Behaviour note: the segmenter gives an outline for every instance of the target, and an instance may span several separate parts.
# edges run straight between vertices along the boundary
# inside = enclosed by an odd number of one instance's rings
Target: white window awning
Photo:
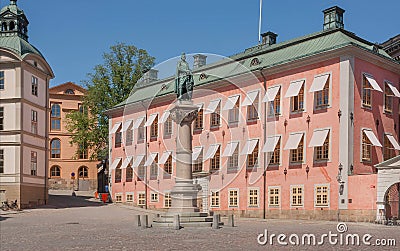
[[[142,162],[144,158],[144,155],[138,155],[132,165],[133,168],[135,168],[139,166]]]
[[[228,143],[222,155],[222,157],[228,157],[232,156],[235,151],[237,148],[239,144],[239,142],[232,142]]]
[[[391,134],[386,134],[386,136],[389,140],[393,146],[396,150],[400,150],[400,146],[399,144],[394,137],[395,136],[389,135]]]
[[[270,102],[275,100],[276,96],[278,93],[280,89],[280,86],[274,86],[269,88],[268,87],[266,94],[263,99],[262,102]]]
[[[134,129],[136,129],[140,127],[143,122],[145,117],[141,117],[137,119],[136,120],[134,124]]]
[[[123,126],[122,131],[126,131],[131,128],[132,124],[133,124],[133,120],[127,120],[127,121],[123,123]]]
[[[133,156],[128,156],[123,162],[121,168],[121,169],[126,168],[129,166],[127,165],[131,165],[133,160]]]
[[[314,79],[310,89],[309,92],[315,92],[323,90],[325,86],[326,85],[330,75],[328,74],[324,74],[326,75],[322,75],[314,77]]]
[[[222,110],[224,111],[233,109],[235,105],[238,101],[240,96],[238,95],[230,97],[229,97],[226,102]]]
[[[400,94],[399,90],[390,83],[387,83],[387,84],[393,93],[394,95],[395,96],[400,98]]]
[[[206,114],[210,114],[215,112],[220,102],[220,100],[215,100],[211,101],[204,113]]]
[[[193,147],[192,157],[192,161],[196,161],[199,157],[202,152],[203,148],[204,147],[195,147],[194,149]]]
[[[164,152],[159,161],[158,164],[165,164],[167,160],[172,153],[171,151],[168,151]]]
[[[220,146],[221,145],[216,144],[214,145],[210,145],[209,149],[208,150],[206,155],[205,160],[213,158],[215,155]]]
[[[149,157],[147,159],[145,163],[145,166],[150,166],[154,161],[158,154],[159,153],[151,153]]]
[[[318,129],[320,130],[315,130],[311,139],[310,144],[309,142],[309,147],[316,147],[323,146],[324,142],[325,142],[326,138],[328,135],[330,130],[328,129]]]
[[[110,132],[110,134],[113,134],[120,130],[122,123],[123,122],[117,122],[112,128]]]
[[[110,165],[110,170],[116,169],[117,167],[120,163],[122,159],[123,158],[118,158],[114,159],[114,160],[111,166]]]
[[[167,120],[170,115],[170,111],[165,111],[161,117],[159,121],[159,123],[163,123]]]
[[[251,154],[254,150],[256,146],[258,143],[258,139],[250,139],[252,140],[247,140],[247,141],[243,149],[242,150],[241,155],[246,155]]]
[[[284,150],[288,150],[297,149],[299,144],[303,137],[304,133],[296,133],[294,134],[290,134],[285,146]]]
[[[155,114],[151,114],[148,119],[144,125],[146,127],[151,126],[158,115],[157,113],[153,113]]]
[[[365,77],[370,84],[373,89],[377,91],[383,92],[379,85],[373,77],[369,75],[365,74],[364,75]]]
[[[304,80],[300,80],[300,81],[293,82],[290,84],[285,96],[286,98],[298,96],[299,93],[304,83]]]
[[[268,137],[266,141],[262,150],[262,152],[274,152],[275,149],[280,139],[280,136],[270,136],[272,137]]]
[[[253,104],[258,96],[259,92],[259,90],[255,91],[248,92],[246,97],[242,104],[242,106],[249,106]]]
[[[381,143],[379,141],[375,135],[372,130],[363,130],[363,131],[367,137],[370,141],[372,145],[382,147]]]

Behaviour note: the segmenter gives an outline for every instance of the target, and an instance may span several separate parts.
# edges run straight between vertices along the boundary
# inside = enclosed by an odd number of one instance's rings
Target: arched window
[[[59,104],[52,104],[51,109],[51,129],[54,130],[60,130],[61,128],[61,109]]]
[[[66,89],[64,93],[67,94],[71,94],[71,95],[75,94],[74,90],[70,89],[67,89],[67,91]]]
[[[84,166],[80,166],[82,167],[79,167],[78,172],[78,178],[88,178],[88,167]]]
[[[61,150],[61,141],[58,139],[53,139],[51,142],[51,158],[60,158]]]
[[[11,31],[15,29],[15,24],[12,20],[9,25],[9,30]]]
[[[7,23],[5,22],[3,22],[1,26],[1,31],[7,31]]]
[[[53,178],[60,178],[61,176],[61,168],[58,166],[52,166],[50,170],[50,177]]]

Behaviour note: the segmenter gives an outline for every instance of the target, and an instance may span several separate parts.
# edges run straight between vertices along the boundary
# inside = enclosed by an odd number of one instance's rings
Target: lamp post
[[[344,187],[344,183],[346,183],[342,180],[342,176],[341,174],[343,167],[344,166],[340,163],[338,167],[338,174],[336,178],[339,185],[338,192],[338,214],[337,219],[339,223],[340,219],[340,205],[341,201],[340,197],[343,193]]]

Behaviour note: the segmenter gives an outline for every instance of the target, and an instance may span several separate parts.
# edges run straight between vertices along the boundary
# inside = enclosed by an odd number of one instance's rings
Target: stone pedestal
[[[198,212],[197,203],[198,185],[193,184],[192,175],[192,136],[191,125],[197,116],[198,107],[194,105],[192,101],[180,101],[178,100],[174,108],[170,109],[171,118],[177,125],[176,154],[176,183],[171,192],[172,205],[168,213],[180,214],[185,213]]]

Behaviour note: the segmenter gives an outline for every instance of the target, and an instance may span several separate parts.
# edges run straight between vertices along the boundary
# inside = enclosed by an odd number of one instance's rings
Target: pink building
[[[195,55],[194,75],[195,83],[193,101],[199,108],[199,115],[193,125],[193,173],[196,183],[201,185],[198,202],[202,211],[217,211],[222,214],[232,214],[252,217],[321,219],[336,220],[339,216],[341,220],[375,220],[377,207],[376,202],[377,172],[374,165],[399,155],[399,94],[400,65],[382,49],[344,29],[342,8],[334,7],[324,11],[324,31],[276,44],[276,34],[269,32],[263,34],[263,43],[214,64],[206,65],[204,55]],[[174,184],[176,127],[169,116],[168,111],[175,100],[174,87],[174,76],[157,81],[155,70],[150,70],[142,81],[136,84],[134,92],[126,101],[108,112],[110,119],[110,147],[111,193],[115,202],[124,202],[148,208],[167,209],[170,205],[170,191]]]

